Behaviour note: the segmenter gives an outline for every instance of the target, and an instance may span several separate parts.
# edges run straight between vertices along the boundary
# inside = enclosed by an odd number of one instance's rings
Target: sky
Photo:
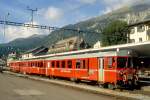
[[[138,2],[146,2],[150,0],[0,0],[0,12],[1,12],[0,16],[0,20],[4,20],[5,19],[9,21],[19,22],[24,23],[31,23],[31,11],[27,10],[27,6],[31,9],[36,9],[37,7],[38,11],[34,13],[34,24],[46,25],[49,26],[62,27],[69,24],[75,24],[75,23],[89,19],[93,17],[102,15],[110,12],[113,10],[115,10],[124,6],[128,6],[134,4]],[[13,40],[17,38],[23,38],[28,37],[34,34],[49,34],[50,32],[46,30],[34,29],[22,27],[7,26],[6,24],[5,29],[5,37],[4,34],[4,25],[0,25],[0,43],[5,43]]]

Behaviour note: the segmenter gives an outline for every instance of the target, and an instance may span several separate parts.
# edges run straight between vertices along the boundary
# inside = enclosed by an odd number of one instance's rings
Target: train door
[[[46,76],[49,76],[50,74],[50,61],[46,61],[47,65],[46,66]]]
[[[99,76],[98,77],[99,79],[98,80],[99,82],[103,82],[104,80],[104,58],[99,58],[99,69],[98,74]]]
[[[117,76],[116,72],[117,74],[116,67],[116,58],[114,57],[105,57],[107,58],[103,58],[105,59],[104,62],[104,73],[105,77],[104,75],[105,80],[103,80],[107,83],[115,83],[116,81],[116,76],[117,78],[116,74]]]

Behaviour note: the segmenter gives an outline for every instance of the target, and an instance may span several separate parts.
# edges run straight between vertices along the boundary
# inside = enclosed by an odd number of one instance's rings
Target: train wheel
[[[108,88],[108,83],[104,83],[103,85],[102,83],[103,88]]]
[[[135,85],[135,89],[140,90],[141,89],[141,85],[140,82],[136,81]]]
[[[133,80],[129,80],[127,85],[127,89],[132,90],[134,90],[134,85],[132,81]]]
[[[81,80],[77,79],[76,78],[75,83],[80,83],[80,81]]]
[[[108,83],[108,88],[112,90],[116,89],[115,88],[115,85],[111,83]]]

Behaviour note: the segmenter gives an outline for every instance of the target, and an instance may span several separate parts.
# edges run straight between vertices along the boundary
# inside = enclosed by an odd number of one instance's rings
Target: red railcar
[[[127,50],[121,50],[123,51],[116,52],[116,51],[102,52],[96,51],[97,52],[92,52],[72,53],[65,53],[54,55],[40,56],[32,59],[32,58],[26,60],[18,61],[13,61],[9,62],[9,65],[12,71],[17,72],[19,72],[29,74],[34,74],[43,75],[51,77],[58,77],[69,78],[72,80],[86,80],[95,82],[99,84],[104,84],[110,88],[114,88],[118,86],[120,86],[133,85],[138,79],[136,75],[136,71],[133,65],[131,52]]]

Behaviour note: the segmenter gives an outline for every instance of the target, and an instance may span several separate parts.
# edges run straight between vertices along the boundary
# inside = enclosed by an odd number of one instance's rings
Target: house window
[[[150,40],[150,35],[148,35],[148,40]]]
[[[141,32],[145,31],[145,27],[143,25],[139,25],[137,28],[137,32]]]
[[[130,32],[130,34],[134,34],[135,33],[135,29],[133,27]]]
[[[139,42],[142,42],[142,38],[139,38]]]
[[[135,43],[135,39],[130,39],[131,44],[132,43]]]

